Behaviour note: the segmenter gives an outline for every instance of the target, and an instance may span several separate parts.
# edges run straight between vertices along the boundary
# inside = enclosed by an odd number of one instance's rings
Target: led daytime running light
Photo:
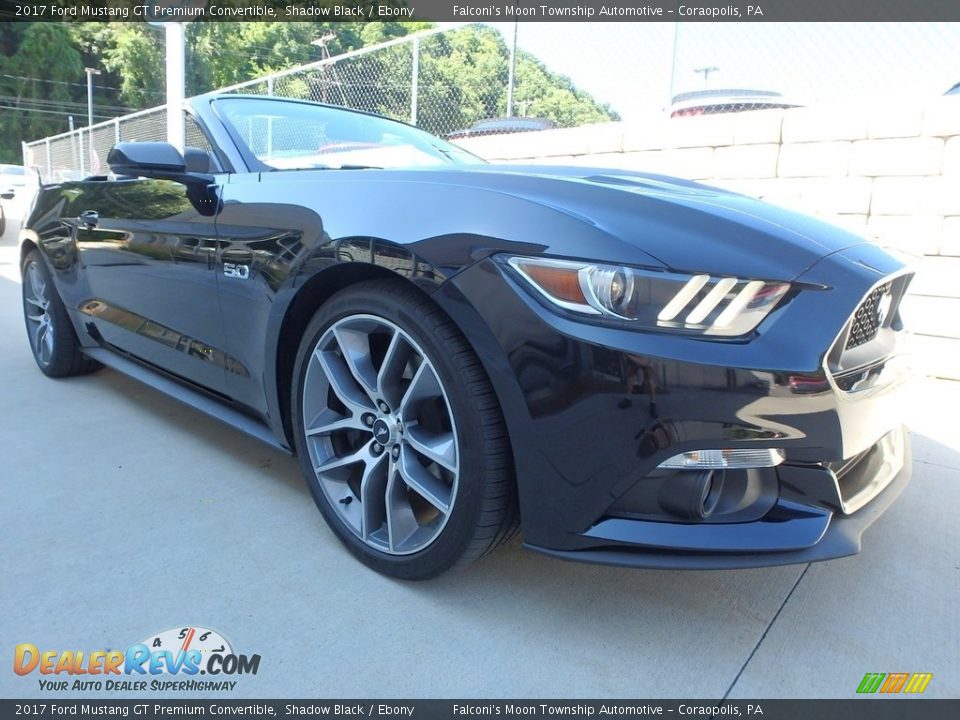
[[[779,465],[786,459],[782,450],[778,449],[704,449],[685,452],[674,456],[661,463],[658,467],[662,469],[695,470],[742,469],[772,467]]]

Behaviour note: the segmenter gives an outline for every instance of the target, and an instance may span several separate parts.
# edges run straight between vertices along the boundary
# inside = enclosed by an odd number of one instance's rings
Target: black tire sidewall
[[[24,320],[29,344],[35,360],[41,371],[48,375],[52,374],[57,363],[60,346],[57,335],[60,319],[54,306],[59,297],[53,286],[53,278],[40,253],[34,249],[24,257],[21,268],[22,285],[21,285]],[[31,264],[36,264],[40,275],[47,288],[48,300],[47,313],[50,324],[47,331],[53,335],[53,349],[49,362],[45,364],[39,357],[33,343],[30,322],[27,318],[28,304],[26,298],[26,275]]]
[[[308,486],[318,507],[332,530],[353,554],[370,567],[380,572],[404,579],[425,579],[434,576],[455,565],[471,541],[481,509],[482,487],[485,469],[481,425],[468,394],[462,387],[465,381],[454,357],[445,351],[442,333],[431,321],[383,291],[384,283],[348,289],[334,297],[319,310],[303,334],[295,365],[292,405],[294,435],[298,459]],[[330,505],[314,474],[306,444],[303,425],[301,396],[309,357],[324,332],[334,323],[349,315],[368,314],[388,320],[407,332],[424,350],[438,374],[446,392],[456,424],[460,473],[453,509],[442,532],[427,548],[409,555],[393,555],[376,550],[358,538]]]
[[[98,369],[100,365],[82,354],[72,322],[57,289],[53,274],[40,251],[35,248],[25,255],[21,264],[23,314],[30,348],[39,369],[47,376],[53,378],[60,378],[87,373]],[[33,347],[33,343],[29,336],[31,332],[30,322],[26,319],[27,311],[25,276],[30,263],[36,263],[47,289],[48,301],[47,311],[50,321],[48,332],[52,333],[53,341],[53,349],[49,363],[44,364],[37,355]]]

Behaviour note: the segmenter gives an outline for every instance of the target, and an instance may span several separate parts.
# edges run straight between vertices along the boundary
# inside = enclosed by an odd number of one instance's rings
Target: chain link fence
[[[572,126],[623,119],[641,123],[647,118],[843,102],[898,101],[940,95],[960,80],[960,23],[494,23],[438,28],[322,60],[222,89],[226,92],[306,99],[375,112],[413,123],[433,133],[455,139],[480,134]],[[166,140],[166,112],[159,107],[23,145],[25,164],[37,166],[45,183],[104,172],[107,152],[119,140]],[[196,134],[187,124],[187,144],[202,145]]]
[[[160,106],[81,129],[53,136],[34,142],[24,144],[24,165],[38,168],[42,182],[48,183],[78,180],[86,176],[107,173],[106,160],[109,150],[117,143],[123,141],[165,141],[167,137],[166,106]]]

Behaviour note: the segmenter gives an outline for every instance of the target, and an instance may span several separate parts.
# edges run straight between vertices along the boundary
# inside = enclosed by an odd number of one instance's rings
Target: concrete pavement
[[[897,503],[867,532],[860,556],[816,565],[724,572],[637,571],[565,563],[525,551],[516,542],[479,564],[428,583],[409,584],[383,578],[361,566],[340,546],[317,512],[292,459],[112,371],[57,382],[41,376],[31,357],[22,324],[13,224],[0,243],[0,577],[0,697],[94,697],[40,691],[36,675],[17,677],[9,665],[15,644],[31,642],[42,649],[121,649],[168,628],[198,625],[219,630],[239,652],[263,656],[258,675],[239,678],[231,697],[838,697],[851,697],[865,672],[933,672],[926,696],[960,696],[960,534],[955,514],[960,503],[960,425],[956,422],[960,383],[921,381],[908,414],[914,427],[914,480]]]

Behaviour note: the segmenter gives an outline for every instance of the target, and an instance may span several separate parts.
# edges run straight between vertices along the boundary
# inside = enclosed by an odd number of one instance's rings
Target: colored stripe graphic
[[[933,676],[933,673],[914,673],[911,677],[903,691],[905,693],[923,693]]]
[[[878,692],[887,694],[906,693],[916,694],[923,693],[933,677],[933,673],[866,673],[855,691],[859,694],[872,694]]]
[[[906,682],[910,673],[888,673],[886,680],[880,688],[880,693],[899,693]]]
[[[875,693],[880,686],[885,677],[886,673],[866,673],[857,689],[856,693]]]

